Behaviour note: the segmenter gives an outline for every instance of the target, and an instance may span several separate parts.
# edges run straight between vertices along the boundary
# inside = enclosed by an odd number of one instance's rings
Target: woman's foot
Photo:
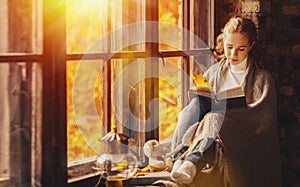
[[[173,168],[171,172],[171,177],[174,181],[178,183],[189,184],[192,182],[194,177],[195,177],[196,173],[196,167],[191,161],[187,161],[177,160],[174,164]]]

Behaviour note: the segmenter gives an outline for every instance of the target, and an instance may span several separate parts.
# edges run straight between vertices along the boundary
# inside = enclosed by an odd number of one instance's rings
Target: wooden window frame
[[[7,144],[9,152],[6,156],[9,161],[7,164],[9,169],[5,171],[8,175],[7,179],[0,181],[0,186],[23,185],[27,186],[35,182],[39,183],[41,171],[40,165],[41,161],[40,148],[41,140],[31,131],[36,131],[41,132],[40,126],[41,120],[39,119],[41,108],[40,109],[41,92],[40,81],[36,79],[39,70],[36,65],[42,61],[42,54],[36,49],[40,41],[38,37],[34,38],[37,35],[38,19],[36,15],[29,17],[23,17],[31,14],[36,14],[37,1],[34,0],[30,2],[26,1],[5,1],[1,2],[3,12],[0,15],[5,17],[1,22],[4,26],[1,33],[2,41],[1,46],[0,63],[8,64],[8,79],[4,81],[8,82],[7,88],[8,106],[7,110],[9,115],[8,125],[1,131],[7,135],[9,140]],[[33,90],[38,91],[33,93]]]

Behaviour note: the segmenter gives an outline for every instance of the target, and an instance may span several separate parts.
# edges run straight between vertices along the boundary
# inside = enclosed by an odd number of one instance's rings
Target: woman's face
[[[229,33],[231,34],[226,34],[226,36],[224,39],[224,50],[225,56],[229,62],[230,63],[234,65],[238,64],[244,60],[248,55],[249,52],[254,44],[254,41],[251,45],[249,42],[249,37],[240,33]]]

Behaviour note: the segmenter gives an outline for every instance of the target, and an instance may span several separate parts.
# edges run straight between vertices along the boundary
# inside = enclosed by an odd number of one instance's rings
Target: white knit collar
[[[230,64],[230,68],[232,72],[245,72],[247,68],[247,63],[248,55],[243,61],[238,64],[232,65],[234,64]]]

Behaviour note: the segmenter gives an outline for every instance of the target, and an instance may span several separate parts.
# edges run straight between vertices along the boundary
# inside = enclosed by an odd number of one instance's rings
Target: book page
[[[216,99],[218,100],[232,98],[240,97],[245,96],[243,88],[240,86],[238,87],[231,88],[217,94]]]
[[[199,95],[206,96],[204,97],[214,98],[215,96],[215,94],[212,89],[211,89],[207,87],[196,87],[196,88],[189,90]]]
[[[213,92],[213,90],[207,87],[197,87],[193,89],[191,89],[191,91],[199,95],[201,95],[207,97],[214,98],[218,100],[220,100],[224,99],[240,97],[245,96],[243,88],[240,86],[238,87],[231,88],[216,94],[216,93]]]
[[[213,93],[212,89],[211,89],[207,87],[196,87],[196,90],[200,92],[204,92]]]

